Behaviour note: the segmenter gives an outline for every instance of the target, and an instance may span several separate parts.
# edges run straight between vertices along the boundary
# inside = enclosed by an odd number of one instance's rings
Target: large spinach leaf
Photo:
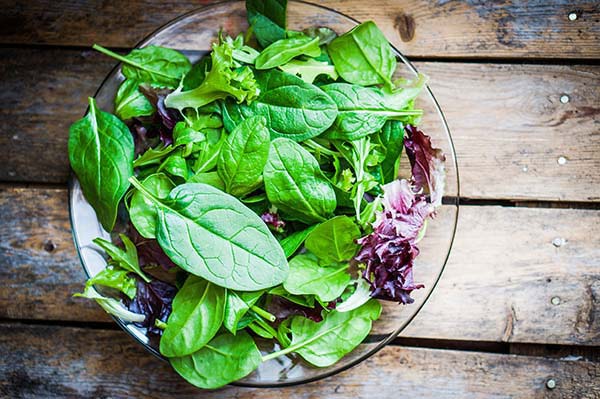
[[[130,185],[128,180],[133,174],[134,145],[132,136],[126,125],[114,115],[99,110],[94,99],[89,97],[89,111],[86,116],[71,125],[69,134],[68,147],[70,164],[79,180],[85,197],[92,206],[105,230],[111,231],[115,223],[118,205]]]
[[[248,23],[251,27],[259,43],[262,47],[266,47],[272,43],[278,40],[285,38],[286,34],[286,18],[287,0],[246,0],[246,6]]]
[[[320,301],[326,303],[339,298],[352,279],[347,271],[348,267],[348,263],[342,264],[337,263],[323,267],[318,263],[318,259],[310,253],[305,254],[300,254],[291,259],[289,263],[290,271],[287,279],[284,281],[283,286],[289,293],[296,295],[316,295]]]
[[[242,197],[254,191],[262,182],[262,173],[269,154],[269,133],[264,116],[257,116],[245,120],[233,130],[225,142],[220,152],[217,166],[219,175],[225,184],[226,191],[237,197]]]
[[[337,216],[317,226],[307,237],[305,243],[305,247],[325,263],[341,262],[350,260],[355,254],[359,247],[356,240],[362,236],[360,230],[350,217],[344,215]]]
[[[260,217],[249,209],[234,197],[206,184],[196,183],[182,184],[173,189],[166,199],[160,200],[147,191],[138,181],[132,178],[132,183],[158,205],[158,225],[156,234],[158,243],[173,262],[185,270],[208,280],[220,286],[240,291],[253,291],[271,287],[281,283],[287,276],[289,267],[284,253],[278,243]]]
[[[223,321],[226,298],[226,290],[194,275],[190,275],[173,300],[171,313],[168,319],[167,324],[160,341],[160,352],[166,357],[176,357],[188,355],[197,351],[210,341],[217,333]]]
[[[321,53],[318,37],[312,38],[305,36],[298,36],[279,40],[270,45],[262,51],[255,61],[255,67],[260,70],[269,69],[283,65],[294,58],[301,55],[305,55],[313,57],[318,57]]]
[[[302,316],[297,316],[292,319],[291,326],[292,338],[290,346],[280,351],[272,353],[263,357],[263,361],[278,357],[287,353],[296,352],[310,363],[318,367],[326,367],[335,363],[361,343],[371,330],[372,322],[380,317],[381,305],[375,300],[371,300],[358,308],[347,312],[333,311],[327,314],[322,322],[315,322]]]
[[[351,83],[366,86],[378,84],[385,84],[390,87],[393,85],[391,80],[396,68],[396,59],[392,49],[384,35],[372,21],[367,21],[335,39],[328,46],[328,51],[337,71],[343,79]]]
[[[130,219],[138,232],[145,238],[155,238],[157,213],[157,206],[152,200],[148,198],[140,192],[136,190],[132,195],[129,210]],[[164,173],[157,173],[146,177],[142,184],[151,194],[160,199],[166,198],[175,185]]]
[[[225,102],[223,120],[226,128],[230,131],[244,119],[257,115],[264,116],[272,138],[285,137],[298,141],[302,141],[319,135],[332,125],[337,115],[337,107],[331,98],[319,88],[297,77],[274,69],[267,71],[257,71],[255,77],[261,89],[261,94],[251,105],[237,104],[231,101]]]
[[[151,102],[139,91],[139,83],[134,80],[127,79],[121,83],[115,97],[115,114],[123,120],[127,120],[136,117],[152,115],[155,111],[155,109]]]
[[[242,331],[235,336],[228,333],[220,334],[198,351],[188,356],[169,359],[171,364],[176,371],[191,384],[197,387],[207,389],[215,389],[246,376],[258,367],[261,361],[261,355],[251,336],[246,331]]]
[[[169,48],[154,46],[149,46],[139,49],[135,49],[125,56],[120,55],[98,45],[94,44],[93,48],[102,53],[123,62],[122,73],[128,78],[144,83],[151,83],[172,88],[176,88],[183,77],[191,68],[191,63],[184,55],[177,51]]]
[[[331,216],[336,206],[335,193],[331,184],[323,175],[316,159],[298,143],[286,138],[279,138],[272,141],[268,160],[264,170],[265,189],[270,202],[284,213],[291,219],[298,220],[307,224],[324,221]]]

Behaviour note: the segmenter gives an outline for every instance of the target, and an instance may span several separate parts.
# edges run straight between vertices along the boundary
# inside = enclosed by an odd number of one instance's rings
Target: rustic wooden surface
[[[66,182],[68,177],[66,142],[68,126],[85,112],[85,97],[92,95],[115,63],[88,50],[92,42],[126,50],[169,19],[212,1],[167,1],[139,0],[128,2],[58,0],[0,1],[0,246],[0,397],[100,397],[236,397],[240,398],[397,397],[401,395],[428,398],[600,398],[600,141],[600,6],[597,1],[472,1],[380,0],[368,5],[359,0],[327,0],[319,2],[361,20],[374,19],[394,45],[415,61],[418,69],[430,76],[431,86],[448,119],[457,151],[463,201],[454,248],[440,283],[424,307],[395,343],[355,368],[325,380],[304,386],[272,390],[230,388],[202,394],[144,351],[92,303],[70,297],[81,289],[84,277],[73,246],[68,218]],[[557,383],[554,389],[547,388],[550,378]]]

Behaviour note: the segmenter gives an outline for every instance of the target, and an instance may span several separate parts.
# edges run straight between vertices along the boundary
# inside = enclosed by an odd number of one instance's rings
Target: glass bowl
[[[294,355],[285,356],[265,362],[253,373],[234,385],[257,387],[285,386],[309,382],[332,375],[349,368],[368,358],[396,337],[411,321],[423,306],[434,289],[447,261],[453,242],[458,213],[459,184],[456,157],[450,134],[442,112],[428,86],[417,99],[417,107],[425,111],[420,126],[425,133],[431,136],[434,146],[442,149],[446,155],[446,188],[443,206],[439,209],[436,219],[430,222],[425,237],[420,243],[421,254],[417,257],[414,269],[415,281],[424,284],[425,288],[413,291],[414,304],[402,305],[390,302],[383,302],[383,313],[364,342],[333,366],[322,368],[310,366]],[[150,35],[137,46],[158,45],[180,50],[194,62],[207,52],[221,29],[233,37],[248,28],[244,1],[233,1],[215,4],[195,10],[170,22]],[[84,269],[89,278],[106,267],[106,261],[92,241],[96,236],[110,239],[110,235],[103,230],[93,210],[84,197],[77,179],[73,176],[70,183],[70,214],[75,244]],[[349,30],[360,22],[326,7],[298,1],[290,1],[288,7],[288,28],[296,30],[317,26],[327,26],[340,34]],[[105,79],[95,96],[100,108],[109,112],[114,111],[113,100],[119,85],[124,80],[118,64]],[[164,359],[159,353],[157,343],[148,339],[143,329],[114,318],[119,325],[155,356]],[[399,61],[395,78],[402,76],[410,78],[416,76],[417,71],[401,53],[394,48]],[[267,343],[259,342],[262,352],[267,353],[273,350]],[[404,156],[400,168],[405,170],[408,165]],[[121,215],[116,230],[125,222]]]

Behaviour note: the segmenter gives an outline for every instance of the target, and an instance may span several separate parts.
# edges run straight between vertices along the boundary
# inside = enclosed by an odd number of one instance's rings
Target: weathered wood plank
[[[174,396],[194,399],[200,395],[204,398],[261,398],[282,397],[295,398],[334,397],[339,398],[398,397],[398,392],[407,392],[411,397],[426,398],[593,398],[600,396],[600,363],[558,360],[535,357],[388,346],[367,361],[338,375],[307,385],[275,389],[255,389],[228,387],[215,391],[199,391],[179,378],[166,362],[161,362],[147,353],[131,339],[120,331],[95,330],[41,326],[9,325],[0,325],[0,393],[6,397],[83,398],[126,397],[160,398]],[[557,386],[551,390],[545,386],[548,379],[553,379]]]
[[[380,26],[390,40],[409,56],[448,57],[600,58],[600,49],[597,44],[600,39],[600,26],[597,22],[600,15],[598,3],[592,0],[566,1],[562,0],[526,2],[446,2],[432,2],[425,0],[381,0],[369,7],[361,0],[325,0],[318,3],[337,10],[362,21],[372,19]],[[157,28],[172,19],[211,1],[162,1],[142,0],[116,4],[97,0],[77,1],[72,0],[15,2],[4,0],[2,4],[3,13],[0,19],[0,44],[29,44],[90,45],[96,41],[109,46],[131,47]],[[314,19],[312,15],[301,16],[312,24]],[[569,13],[577,13],[577,19],[569,20]]]
[[[461,208],[457,233],[452,253],[441,280],[428,302],[401,336],[407,337],[462,340],[495,341],[588,345],[600,345],[600,267],[600,212],[585,210],[489,207],[466,206]],[[0,194],[0,318],[90,321],[108,321],[107,317],[93,304],[69,296],[81,289],[84,279],[71,239],[66,204],[66,190],[56,189],[3,187]],[[385,314],[375,327],[374,333],[396,329],[397,320]],[[423,255],[436,249],[423,247]],[[415,277],[419,280],[419,270],[415,269]],[[559,297],[557,305],[551,300]]]
[[[428,63],[417,63],[417,67],[430,76],[430,84],[446,115],[455,141],[461,179],[461,195],[472,198],[534,199],[577,201],[600,201],[600,157],[595,156],[600,150],[599,126],[600,122],[599,92],[591,82],[600,80],[600,66],[511,65]],[[0,181],[65,182],[68,176],[68,160],[66,146],[69,124],[83,115],[87,103],[85,97],[92,95],[114,63],[105,57],[88,51],[23,49],[4,49],[0,51],[6,61],[0,65],[0,98],[3,104],[11,105],[0,110],[0,146],[5,150],[0,153]],[[558,100],[564,93],[570,97],[566,105]],[[563,166],[556,161],[561,155],[567,161]]]

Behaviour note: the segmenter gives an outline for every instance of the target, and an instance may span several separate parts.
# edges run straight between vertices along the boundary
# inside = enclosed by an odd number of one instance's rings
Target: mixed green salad
[[[112,240],[93,240],[108,256],[108,267],[89,279],[81,296],[96,300],[108,313],[143,328],[178,373],[192,384],[204,388],[216,388],[249,375],[262,362],[292,353],[318,368],[333,365],[363,341],[381,312],[380,299],[411,304],[410,292],[423,286],[413,280],[413,265],[427,222],[441,203],[444,185],[444,155],[431,144],[430,138],[417,128],[423,111],[415,108],[415,99],[426,83],[424,78],[392,80],[398,62],[386,38],[373,22],[366,22],[339,36],[325,27],[295,31],[286,29],[286,0],[247,0],[246,5],[250,29],[234,39],[221,32],[211,51],[193,65],[182,52],[150,45],[123,56],[96,45],[97,50],[122,62],[121,72],[124,77],[114,100],[114,114],[100,110],[92,97],[87,115],[70,127],[69,159],[85,196]],[[399,161],[403,148],[411,165],[411,177],[399,179]],[[255,342],[269,340],[280,350],[263,355]]]

